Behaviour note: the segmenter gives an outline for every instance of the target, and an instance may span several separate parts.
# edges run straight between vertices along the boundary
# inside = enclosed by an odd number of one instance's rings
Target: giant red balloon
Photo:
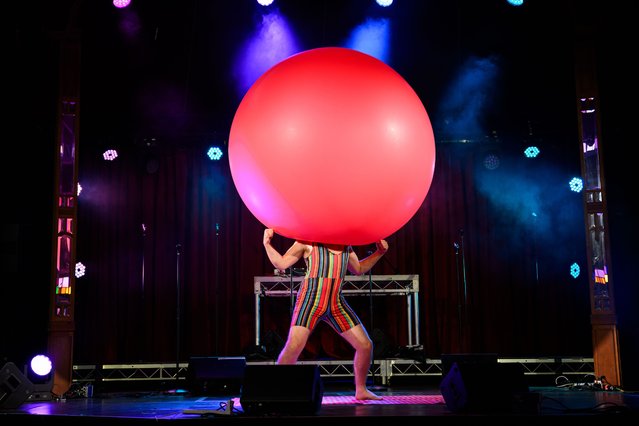
[[[273,66],[254,83],[242,100],[233,119],[229,137],[229,162],[233,181],[245,205],[261,223],[283,236],[293,239],[342,244],[363,245],[388,237],[407,223],[423,203],[431,185],[435,164],[435,143],[430,119],[418,95],[399,74],[383,62],[369,55],[348,48],[326,47],[298,53]]]

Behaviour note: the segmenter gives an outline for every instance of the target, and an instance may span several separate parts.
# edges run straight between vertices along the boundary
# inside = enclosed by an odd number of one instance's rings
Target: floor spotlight
[[[31,369],[38,377],[46,376],[50,374],[52,370],[52,363],[49,357],[45,355],[37,355],[32,358],[30,365]]]
[[[32,384],[32,391],[28,398],[30,400],[52,400],[53,374],[53,364],[51,360],[48,356],[42,354],[38,354],[31,359],[28,370],[25,366],[25,374],[26,376]]]

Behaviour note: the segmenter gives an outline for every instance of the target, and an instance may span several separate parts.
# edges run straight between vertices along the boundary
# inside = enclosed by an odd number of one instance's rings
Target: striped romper
[[[349,254],[353,249],[349,245],[341,254],[335,254],[323,245],[313,243],[311,253],[306,260],[307,267],[306,274],[297,296],[291,324],[305,327],[313,331],[319,320],[324,320],[334,329],[340,333],[344,332],[361,323],[359,318],[348,304],[341,293],[341,286],[347,271]]]

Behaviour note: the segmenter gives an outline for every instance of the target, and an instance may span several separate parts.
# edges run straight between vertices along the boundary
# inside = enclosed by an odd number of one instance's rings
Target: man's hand
[[[383,239],[376,242],[376,247],[377,251],[383,254],[387,251],[389,246],[386,240]]]
[[[274,233],[273,229],[267,228],[264,232],[263,243],[265,246],[270,245],[270,243],[273,237]]]

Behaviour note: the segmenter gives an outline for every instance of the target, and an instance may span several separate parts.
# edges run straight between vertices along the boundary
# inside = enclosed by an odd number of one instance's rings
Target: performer
[[[365,328],[358,317],[346,301],[340,289],[347,270],[356,275],[366,274],[388,250],[388,243],[383,239],[376,242],[376,251],[360,261],[352,246],[326,244],[296,240],[283,256],[270,244],[275,232],[267,227],[264,233],[263,242],[268,258],[276,269],[285,270],[304,257],[307,266],[305,277],[298,291],[287,340],[277,359],[277,364],[295,364],[319,320],[325,321],[355,349],[354,363],[355,398],[359,400],[378,400],[382,398],[369,390],[366,385],[367,376],[372,356],[373,344]]]

